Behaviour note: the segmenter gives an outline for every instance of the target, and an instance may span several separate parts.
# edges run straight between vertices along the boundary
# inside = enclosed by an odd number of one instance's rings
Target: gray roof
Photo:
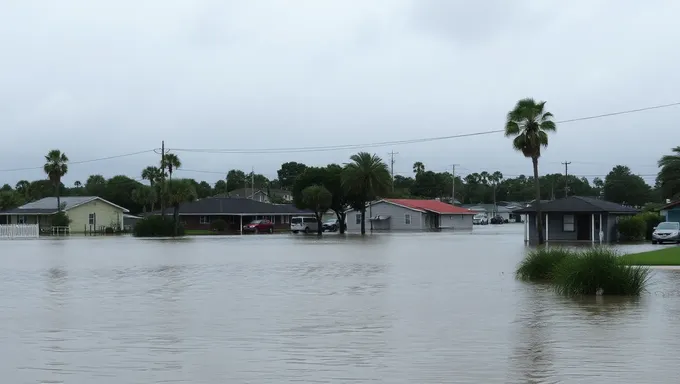
[[[31,202],[17,208],[2,212],[4,214],[10,214],[39,215],[52,214],[58,212],[57,197],[46,197],[39,200]],[[64,208],[65,211],[94,200],[99,200],[121,209],[125,212],[129,212],[128,210],[115,204],[96,196],[65,196],[60,198],[60,202]]]
[[[252,199],[220,197],[210,197],[191,202],[180,204],[179,215],[254,215],[270,214],[277,215],[293,215],[297,214],[304,215],[309,215],[313,214],[311,211],[298,209],[291,204],[274,204],[256,201]],[[172,208],[169,208],[165,211],[167,215],[172,213]]]
[[[545,203],[541,202],[541,212],[548,212],[581,213],[615,213],[634,214],[640,211],[634,208],[603,200],[590,197],[576,196],[570,196],[570,197],[549,201]],[[514,211],[514,213],[535,213],[536,211],[534,204],[529,205],[531,206]]]
[[[278,189],[270,189],[269,191],[265,188],[258,188],[254,189],[250,188],[240,188],[228,192],[225,194],[220,194],[212,197],[236,197],[249,198],[258,193],[258,192],[268,196],[270,192],[271,195],[279,197],[292,194],[292,192],[284,190]]]

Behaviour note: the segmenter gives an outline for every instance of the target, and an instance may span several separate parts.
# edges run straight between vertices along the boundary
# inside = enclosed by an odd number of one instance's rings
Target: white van
[[[303,233],[317,232],[319,223],[317,222],[316,218],[312,217],[304,217],[298,216],[300,217],[293,217],[291,220],[291,233],[305,232]]]

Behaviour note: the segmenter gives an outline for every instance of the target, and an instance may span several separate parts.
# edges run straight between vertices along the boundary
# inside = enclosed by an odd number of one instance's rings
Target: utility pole
[[[391,184],[392,192],[394,192],[394,163],[395,165],[394,155],[398,154],[398,152],[391,151],[389,154],[390,156],[390,162],[391,182],[392,180]]]
[[[452,195],[451,204],[454,205],[455,205],[455,169],[456,165],[454,163],[452,166]]]
[[[254,200],[255,189],[254,188],[254,167],[252,167],[251,170],[251,190],[252,196],[251,194],[251,199]]]
[[[568,165],[572,163],[566,161],[562,163],[565,167],[565,197],[568,197],[568,175]]]
[[[165,206],[164,201],[165,201],[164,197],[166,189],[165,176],[165,148],[164,141],[163,139],[161,149],[161,159],[160,163],[161,169],[161,191],[160,195],[161,211],[161,216],[164,217],[165,215]]]

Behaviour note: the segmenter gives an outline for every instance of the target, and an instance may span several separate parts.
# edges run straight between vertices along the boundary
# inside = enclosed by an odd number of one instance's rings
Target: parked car
[[[491,218],[490,223],[493,224],[501,224],[505,223],[505,221],[502,216],[498,215]]]
[[[269,220],[254,220],[247,224],[243,226],[243,232],[262,233],[273,233],[274,229],[274,224]]]
[[[337,219],[326,220],[322,225],[322,230],[324,231],[333,232],[337,231],[339,227],[339,223]]]
[[[665,242],[671,242],[680,243],[680,222],[663,222],[657,225],[654,229],[652,236],[652,244],[661,244]]]
[[[483,214],[476,214],[473,218],[473,224],[478,225],[485,225],[489,224],[489,221],[486,215],[486,214],[481,213]]]
[[[303,233],[317,232],[319,223],[317,222],[316,218],[312,217],[305,217],[299,216],[301,217],[295,217],[291,218],[291,233],[305,232]]]

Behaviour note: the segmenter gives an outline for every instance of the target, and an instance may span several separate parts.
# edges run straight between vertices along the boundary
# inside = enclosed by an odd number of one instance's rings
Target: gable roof
[[[608,201],[590,197],[578,196],[568,196],[570,197],[549,201],[545,203],[541,202],[541,212],[570,212],[579,213],[617,213],[634,214],[639,212],[639,210]],[[535,204],[532,203],[527,207],[513,211],[515,213],[521,214],[524,213],[536,213]]]
[[[260,193],[266,196],[270,197],[267,190],[262,188],[257,188],[253,189],[248,187],[249,188],[241,188],[230,191],[226,193],[220,194],[212,197],[233,197],[250,198],[256,194]],[[278,189],[270,189],[269,191],[273,196],[277,197],[289,195],[292,195],[292,192],[284,190]]]
[[[468,209],[459,207],[439,201],[435,200],[407,199],[383,199],[382,201],[407,208],[414,210],[423,212],[424,211],[432,212],[440,214],[466,214],[473,215],[476,213]]]
[[[236,198],[222,197],[210,197],[190,202],[184,203],[179,206],[179,215],[203,215],[207,216],[226,215],[292,215],[298,214],[303,215],[309,215],[313,214],[311,211],[301,210],[295,207],[291,204],[277,204],[267,203],[249,199],[234,197]],[[172,213],[172,208],[169,208],[165,211],[167,215]],[[160,214],[160,211],[153,213]]]
[[[46,197],[39,200],[28,203],[17,208],[2,212],[4,214],[33,215],[46,215],[53,214],[58,212],[57,197]],[[97,196],[67,196],[59,198],[65,212],[69,210],[96,200],[98,200],[122,210],[124,213],[128,213],[129,210]]]

